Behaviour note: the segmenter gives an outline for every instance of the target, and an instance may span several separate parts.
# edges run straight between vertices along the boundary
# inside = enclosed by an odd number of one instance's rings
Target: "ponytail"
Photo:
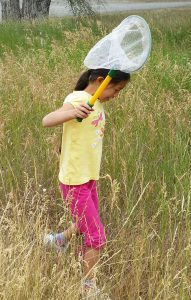
[[[74,89],[76,91],[81,91],[85,89],[88,85],[89,84],[89,80],[91,72],[91,70],[88,70],[83,73],[82,74],[78,80]]]
[[[90,69],[86,71],[83,73],[82,74],[77,82],[77,83],[74,89],[76,91],[81,91],[85,89],[88,86],[89,82],[93,82],[94,81],[99,77],[107,78],[105,77],[108,75],[109,71],[108,69],[103,69],[103,68],[101,69]],[[118,83],[122,81],[130,81],[130,75],[131,74],[120,71],[116,71],[115,76],[112,78],[111,83]]]

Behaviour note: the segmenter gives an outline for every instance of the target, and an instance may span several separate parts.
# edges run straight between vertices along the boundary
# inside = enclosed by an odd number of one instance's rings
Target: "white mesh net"
[[[151,47],[151,35],[149,27],[145,20],[141,17],[137,16],[129,16],[120,23],[113,31],[98,42],[89,52],[84,61],[85,66],[91,69],[103,68],[108,69],[119,70],[124,72],[129,73],[136,71],[142,67],[146,61],[149,55]]]

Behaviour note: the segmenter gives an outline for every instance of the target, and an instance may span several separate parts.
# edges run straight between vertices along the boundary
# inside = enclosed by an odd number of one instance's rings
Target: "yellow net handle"
[[[107,75],[107,76],[96,91],[94,95],[92,96],[88,102],[88,105],[92,107],[93,107],[93,106],[95,102],[100,96],[104,90],[108,85],[110,82],[112,78],[110,75]]]
[[[91,97],[87,104],[91,107],[93,107],[95,102],[99,97],[115,75],[116,71],[114,70],[110,70],[107,76],[96,91],[94,95]],[[82,119],[78,117],[77,120],[78,122],[82,122]]]
[[[92,107],[93,107],[94,104],[96,100],[97,100],[104,90],[108,85],[114,76],[115,76],[116,72],[115,70],[110,70],[107,76],[96,91],[94,95],[92,96],[88,102],[88,105]]]

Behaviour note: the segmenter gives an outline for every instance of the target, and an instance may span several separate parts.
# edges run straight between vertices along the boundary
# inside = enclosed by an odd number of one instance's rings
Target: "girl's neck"
[[[92,95],[95,93],[98,87],[98,86],[94,84],[90,84],[83,90],[86,92]]]

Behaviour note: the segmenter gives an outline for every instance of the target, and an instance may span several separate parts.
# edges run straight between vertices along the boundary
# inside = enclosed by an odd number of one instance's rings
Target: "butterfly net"
[[[113,31],[98,42],[89,52],[84,61],[84,65],[90,69],[94,69],[103,68],[108,69],[119,70],[128,73],[136,71],[142,67],[146,61],[149,55],[151,47],[151,36],[149,27],[145,20],[141,17],[137,16],[129,16],[120,23]]]

